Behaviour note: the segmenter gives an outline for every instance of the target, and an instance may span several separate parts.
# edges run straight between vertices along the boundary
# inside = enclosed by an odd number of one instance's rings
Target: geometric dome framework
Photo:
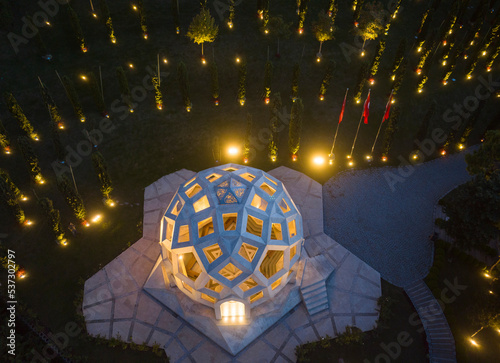
[[[221,305],[227,305],[244,304],[245,314],[249,318],[250,309],[273,297],[293,278],[301,252],[303,237],[302,217],[283,184],[277,179],[258,169],[234,164],[228,164],[202,171],[180,186],[163,216],[160,229],[160,244],[165,276],[193,300],[214,308],[216,317],[220,319],[224,313]]]

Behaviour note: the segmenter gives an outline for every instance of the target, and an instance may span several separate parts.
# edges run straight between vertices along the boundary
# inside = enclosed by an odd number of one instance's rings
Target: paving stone
[[[294,362],[292,361],[287,358],[284,357],[286,356],[281,355],[273,362],[276,363],[287,363]]]
[[[371,297],[378,298],[381,294],[381,287],[373,284],[373,283],[362,278],[357,278],[355,279],[352,290],[351,291],[358,294]]]
[[[323,319],[318,322],[314,324],[316,329],[318,333],[322,338],[327,336],[332,337],[335,335],[333,329],[333,328],[330,317],[325,319]]]
[[[105,266],[104,269],[108,279],[110,281],[114,278],[120,277],[125,274],[127,273],[127,268],[122,264],[121,260],[117,257]]]
[[[132,248],[128,248],[128,249],[121,253],[118,257],[121,263],[124,268],[128,268],[131,265],[140,257],[140,253],[134,249]]]
[[[353,324],[352,317],[350,316],[335,316],[334,319],[335,325],[338,333],[340,334],[344,332],[345,332],[346,329],[345,329],[347,325],[352,326]]]
[[[148,343],[148,345],[152,346],[155,344],[159,344],[159,346],[163,348],[166,343],[171,339],[171,336],[157,330],[154,330],[154,331]]]
[[[304,327],[298,328],[294,331],[301,341],[302,344],[315,341],[319,339],[313,329],[312,326],[306,326],[308,327]]]
[[[100,286],[91,291],[84,294],[82,305],[84,308],[90,305],[92,305],[108,300],[112,299],[113,295],[112,294],[109,290],[107,283],[105,284]]]
[[[261,340],[258,340],[253,344],[244,352],[238,356],[237,360],[242,363],[266,363],[270,362],[270,357],[274,356],[276,352],[267,344]]]
[[[380,286],[380,274],[374,269],[368,265],[367,264],[363,264],[360,271],[359,270],[359,274],[363,276],[367,279],[371,281]]]
[[[162,195],[171,192],[173,188],[170,184],[169,182],[170,176],[167,176],[160,179],[156,182],[154,183],[158,193],[158,195]]]
[[[124,319],[122,318],[128,319],[133,318],[134,311],[135,309],[135,305],[137,301],[138,293],[136,292],[129,295],[116,299],[115,302],[113,318],[116,319]]]
[[[99,336],[105,338],[109,338],[109,331],[110,323],[108,322],[102,322],[98,323],[86,323],[88,335],[89,334],[95,337]]]
[[[108,320],[111,318],[112,300],[107,302],[101,303],[93,306],[84,308],[83,313],[85,320],[88,322],[96,320]]]
[[[133,246],[131,247],[140,252],[142,252],[148,248],[153,244],[156,243],[152,241],[147,239],[142,238],[140,239],[132,245]]]
[[[302,303],[286,320],[287,325],[289,326],[291,330],[294,330],[299,327],[309,323],[308,316],[308,315]]]
[[[356,276],[354,272],[353,271],[348,269],[343,264],[335,270],[333,275],[332,280],[334,287],[349,291],[352,287]]]
[[[143,286],[150,273],[153,266],[153,262],[141,256],[141,257],[136,260],[129,268],[129,272],[132,276],[138,285],[139,286]]]
[[[364,331],[368,331],[374,329],[376,326],[376,322],[378,318],[378,314],[377,316],[355,316],[355,325],[359,328]]]
[[[296,360],[295,351],[295,347],[300,344],[299,343],[293,336],[288,339],[287,343],[281,352],[287,357],[291,360],[294,361]]]
[[[179,362],[182,357],[187,353],[185,351],[176,339],[172,339],[171,343],[165,348],[165,351],[170,360],[170,362],[174,363]]]
[[[161,314],[157,326],[160,328],[172,333],[176,332],[178,329],[182,324],[182,322],[177,318],[176,318],[171,314],[168,311],[164,310]]]
[[[147,239],[156,243],[158,243],[160,237],[159,233],[159,229],[157,225],[155,224],[143,224],[143,238]]]
[[[142,344],[146,342],[147,342],[149,335],[151,332],[152,328],[141,323],[135,320],[132,332],[131,339],[134,343],[138,344]]]
[[[144,212],[143,223],[144,225],[149,224],[155,224],[159,223],[161,217],[164,212],[165,211],[160,212],[159,210],[155,210],[155,211]]]
[[[144,255],[153,261],[156,261],[160,253],[160,246],[158,242],[149,247],[148,249],[144,251]],[[154,265],[151,265],[151,269],[153,266]]]
[[[162,308],[158,303],[154,301],[145,294],[142,294],[140,298],[139,303],[137,307],[136,319],[139,321],[143,321],[152,325],[155,324],[159,315],[162,310]]]
[[[84,289],[85,293],[89,292],[90,290],[94,289],[99,286],[108,281],[105,274],[103,270],[99,270],[99,271],[87,280],[86,281],[84,285]]]
[[[134,279],[127,273],[121,276],[110,280],[110,285],[113,293],[115,297],[123,296],[125,294],[136,291],[140,289]]]
[[[369,299],[364,297],[353,295],[351,295],[351,306],[353,310],[354,313],[370,313],[375,312],[378,306],[376,300]]]
[[[202,341],[203,338],[196,332],[192,329],[187,326],[184,326],[177,335],[177,337],[186,349],[190,351],[191,350]]]
[[[155,186],[152,184],[145,188],[144,195],[144,199],[146,200],[151,199],[157,197],[158,194],[157,193]]]
[[[282,324],[278,324],[277,326],[273,327],[273,328],[267,335],[266,333],[265,339],[275,347],[275,348],[279,349],[284,341],[289,336],[290,332],[287,327]]]
[[[195,359],[196,362],[217,363],[221,363],[230,362],[232,359],[232,357],[221,349],[220,347],[207,340],[198,348],[190,355]]]
[[[118,322],[114,321],[113,324],[113,332],[112,334],[114,338],[118,338],[121,340],[126,342],[128,338],[129,334],[130,328],[132,321],[120,321]]]

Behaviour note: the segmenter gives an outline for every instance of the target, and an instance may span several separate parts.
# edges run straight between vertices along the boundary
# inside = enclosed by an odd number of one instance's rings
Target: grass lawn
[[[427,345],[422,325],[416,317],[416,312],[403,290],[382,279],[382,297],[390,300],[390,308],[381,314],[384,321],[379,328],[365,334],[361,343],[355,343],[348,345],[342,345],[338,343],[337,339],[325,340],[302,346],[306,353],[297,362],[337,362],[341,357],[345,363],[364,362],[380,362],[388,359],[392,362],[425,362],[427,354]],[[404,334],[398,339],[404,343],[403,346],[397,343],[399,334]]]
[[[26,268],[29,277],[17,283],[17,297],[37,314],[41,323],[53,332],[62,331],[66,323],[77,320],[77,309],[73,303],[82,288],[80,281],[88,278],[141,236],[143,188],[162,176],[182,168],[199,171],[215,165],[213,145],[218,141],[223,151],[231,144],[242,146],[247,112],[253,116],[252,166],[267,170],[283,165],[302,171],[322,183],[345,168],[343,161],[333,167],[314,168],[310,161],[318,153],[326,155],[329,151],[346,87],[354,88],[358,71],[362,63],[373,56],[375,42],[367,43],[367,56],[360,58],[358,51],[345,57],[342,50],[345,45],[357,45],[352,30],[352,11],[348,2],[339,2],[336,39],[323,44],[323,62],[314,61],[319,44],[312,35],[311,24],[327,1],[310,1],[304,35],[296,34],[297,17],[293,0],[271,0],[270,16],[282,14],[287,22],[292,22],[292,37],[280,41],[281,59],[274,58],[276,39],[260,33],[255,2],[244,1],[237,5],[233,31],[229,30],[216,10],[220,1],[208,1],[208,5],[219,26],[219,35],[215,43],[204,46],[208,63],[216,60],[219,72],[221,106],[215,107],[212,100],[209,69],[200,62],[201,49],[184,36],[191,20],[199,9],[198,1],[180,2],[181,36],[175,34],[170,2],[145,0],[149,39],[142,38],[138,17],[128,2],[108,0],[117,39],[116,46],[109,41],[104,24],[91,16],[89,2],[73,2],[74,9],[79,15],[89,51],[83,55],[74,39],[64,7],[51,20],[53,26],[41,29],[41,34],[54,59],[49,63],[42,60],[33,38],[16,55],[2,30],[0,89],[13,92],[42,140],[34,146],[47,182],[44,186],[32,185],[15,139],[23,133],[8,112],[5,103],[0,104],[0,117],[12,139],[13,155],[0,155],[0,167],[8,171],[17,186],[31,198],[23,207],[35,224],[30,228],[17,227],[5,204],[0,204],[0,233],[5,233],[2,244],[16,251],[16,262]],[[44,81],[60,110],[67,127],[61,134],[63,144],[75,150],[86,140],[85,130],[92,131],[101,120],[88,86],[79,76],[91,71],[97,74],[101,65],[105,100],[110,112],[114,129],[104,135],[99,148],[107,162],[115,189],[111,196],[121,203],[116,209],[107,209],[102,205],[97,178],[88,155],[73,167],[76,181],[90,217],[98,213],[103,214],[103,222],[84,230],[64,248],[56,245],[35,198],[49,196],[60,211],[64,227],[76,221],[56,187],[56,177],[50,165],[56,158],[50,136],[49,117],[40,95],[37,75]],[[409,69],[395,101],[403,113],[388,163],[399,165],[398,154],[406,158],[415,147],[413,141],[421,121],[431,102],[437,102],[437,115],[474,92],[479,80],[464,81],[462,61],[456,67],[456,81],[445,87],[439,85],[441,70],[437,55],[433,61],[425,91],[421,94],[416,94],[417,76],[412,71],[418,59],[413,49],[408,55]],[[410,46],[427,2],[405,2],[387,37],[387,45],[372,93],[369,124],[361,127],[354,156],[360,168],[362,156],[370,150],[391,89],[389,73],[400,39],[405,36]],[[299,92],[305,107],[299,160],[294,164],[290,160],[287,146],[288,132],[286,127],[279,134],[279,154],[277,163],[272,164],[267,156],[270,111],[262,100],[264,71],[268,50],[274,66],[272,92],[281,92],[285,115],[292,109],[290,100],[293,64],[300,61],[301,69]],[[124,67],[132,90],[148,80],[148,67],[155,67],[158,53],[169,60],[162,67],[163,111],[156,110],[153,91],[148,91],[144,100],[138,102],[133,114],[124,113],[115,70],[118,65]],[[88,357],[89,361],[159,361],[152,353],[123,351],[89,343],[79,336],[69,342],[75,354]],[[353,103],[351,93],[340,129],[335,152],[341,161],[350,150],[363,107]],[[56,74],[56,70],[72,79],[80,96],[88,122],[84,125],[77,120]],[[183,60],[188,70],[193,109],[189,114],[183,109],[177,78],[177,63]],[[14,23],[12,32],[20,33],[22,16],[40,11],[35,1],[19,0],[12,4]],[[237,103],[238,68],[235,62],[237,55],[247,62],[247,102],[243,108]],[[486,105],[470,140],[477,140],[486,127],[498,103],[491,99]],[[335,60],[336,67],[325,101],[318,101],[318,91],[329,60]],[[411,312],[401,305],[402,312],[394,317],[397,330],[408,328],[406,319]],[[433,24],[437,27],[453,1],[443,1],[435,15]],[[448,129],[450,125],[437,116],[432,125]],[[232,159],[223,154],[221,162],[240,162],[239,158]],[[422,342],[411,347],[423,356]],[[484,74],[481,62],[476,75]],[[371,352],[378,352],[376,343]]]

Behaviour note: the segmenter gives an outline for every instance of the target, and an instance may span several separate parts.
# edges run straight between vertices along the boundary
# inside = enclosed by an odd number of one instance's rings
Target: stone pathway
[[[145,189],[143,237],[84,283],[83,311],[89,334],[106,338],[119,336],[122,340],[151,345],[159,343],[173,362],[237,362],[242,363],[295,362],[295,346],[327,336],[333,337],[345,330],[346,325],[356,326],[363,330],[373,329],[378,317],[377,300],[381,293],[380,274],[323,232],[322,186],[305,175],[284,167],[268,172],[283,182],[302,215],[304,226],[304,252],[315,269],[310,272],[305,271],[303,279],[317,280],[319,276],[325,285],[329,304],[327,309],[311,315],[300,300],[297,305],[237,354],[232,355],[215,343],[212,336],[197,329],[182,315],[182,311],[170,309],[142,288],[159,257],[159,221],[179,185],[196,174],[185,169],[165,176]]]
[[[323,187],[324,201],[325,233],[348,249],[378,271],[384,279],[400,287],[426,276],[432,263],[433,247],[429,239],[434,227],[433,212],[435,204],[446,192],[470,179],[464,159],[465,152],[413,166],[400,168],[392,167],[372,168],[358,171],[354,170],[343,173],[330,179]],[[399,181],[391,184],[387,181]]]
[[[455,341],[444,314],[439,303],[434,296],[423,280],[417,280],[404,287],[406,293],[412,302],[419,315],[426,333],[429,350],[429,355],[430,363],[441,363],[456,362]]]

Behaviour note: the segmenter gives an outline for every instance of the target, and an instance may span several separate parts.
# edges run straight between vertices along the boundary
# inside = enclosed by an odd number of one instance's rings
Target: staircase
[[[302,299],[310,315],[313,315],[329,308],[329,305],[325,281],[320,281],[301,289]]]
[[[438,302],[423,280],[417,280],[405,287],[405,291],[412,302],[419,315],[426,333],[429,350],[429,358],[431,363],[440,363],[457,362],[456,358],[454,337],[451,332],[445,316]]]

